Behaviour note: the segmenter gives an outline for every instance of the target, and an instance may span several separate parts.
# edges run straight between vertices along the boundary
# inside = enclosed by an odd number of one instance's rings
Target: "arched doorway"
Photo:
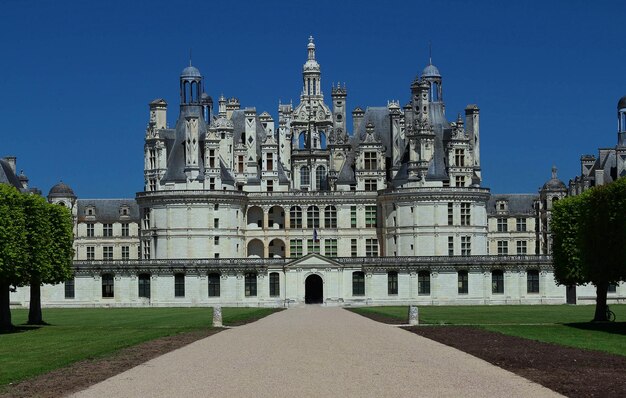
[[[306,278],[305,283],[305,304],[319,304],[323,303],[323,280],[319,275],[313,274]]]

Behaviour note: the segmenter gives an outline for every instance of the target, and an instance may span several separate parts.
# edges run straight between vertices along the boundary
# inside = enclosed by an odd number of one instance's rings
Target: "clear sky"
[[[579,172],[579,156],[616,143],[616,103],[626,92],[626,1],[402,1],[198,1],[2,1],[0,9],[0,156],[17,155],[18,165],[45,194],[59,179],[68,183],[81,198],[132,197],[143,188],[143,142],[148,116],[148,102],[159,97],[168,101],[168,122],[173,126],[178,112],[178,75],[188,63],[191,48],[193,64],[204,74],[205,90],[216,100],[220,94],[239,97],[243,107],[255,106],[258,112],[269,111],[277,121],[277,103],[298,100],[301,87],[301,68],[306,59],[307,38],[313,34],[322,71],[323,90],[330,104],[331,82],[345,82],[348,90],[348,108],[386,105],[389,98],[409,102],[411,81],[428,64],[428,42],[432,41],[432,60],[441,72],[448,119],[453,119],[471,102],[481,108],[481,151],[484,185],[496,193],[534,193],[549,178],[552,165],[559,167],[559,177],[566,182]]]

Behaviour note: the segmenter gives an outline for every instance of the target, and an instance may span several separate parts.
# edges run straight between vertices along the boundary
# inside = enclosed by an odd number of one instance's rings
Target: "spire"
[[[429,43],[429,65],[432,65],[432,45],[430,40]]]
[[[308,60],[315,60],[315,47],[314,40],[313,36],[310,36],[309,39],[309,43],[307,47],[308,49]]]
[[[557,179],[557,169],[555,165],[553,165],[552,168],[552,179]]]

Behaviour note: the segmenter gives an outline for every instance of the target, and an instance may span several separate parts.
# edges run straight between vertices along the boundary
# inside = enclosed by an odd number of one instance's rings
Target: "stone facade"
[[[75,220],[75,278],[67,283],[42,289],[45,306],[279,306],[318,301],[330,305],[439,304],[506,304],[565,303],[566,288],[555,285],[549,255],[549,224],[552,202],[567,195],[555,173],[537,195],[492,195],[481,183],[479,106],[471,104],[453,122],[446,119],[441,74],[431,62],[409,86],[410,98],[404,107],[397,101],[387,101],[387,106],[353,109],[351,134],[346,124],[348,88],[332,85],[330,105],[325,102],[315,44],[309,39],[299,104],[279,104],[277,125],[269,112],[258,113],[254,107],[241,108],[238,98],[220,96],[215,113],[212,98],[203,91],[203,78],[198,69],[190,65],[180,75],[180,113],[172,128],[167,123],[168,104],[160,98],[150,102],[144,149],[144,190],[133,199],[78,199],[64,183],[50,190],[49,201],[71,207]],[[11,297],[15,303],[27,304],[27,289],[21,289]],[[593,295],[582,288],[580,295]]]

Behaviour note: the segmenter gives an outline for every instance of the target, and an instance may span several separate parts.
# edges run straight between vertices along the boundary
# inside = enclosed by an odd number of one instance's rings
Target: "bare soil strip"
[[[540,384],[548,388],[570,397],[626,397],[626,357],[595,351],[573,348],[516,337],[467,326],[419,326],[417,327],[405,327],[404,329],[465,352]]]
[[[149,341],[123,349],[107,357],[77,362],[71,365],[10,386],[0,391],[0,397],[59,397],[79,391],[161,355],[222,331],[224,329],[204,329],[165,337]]]

